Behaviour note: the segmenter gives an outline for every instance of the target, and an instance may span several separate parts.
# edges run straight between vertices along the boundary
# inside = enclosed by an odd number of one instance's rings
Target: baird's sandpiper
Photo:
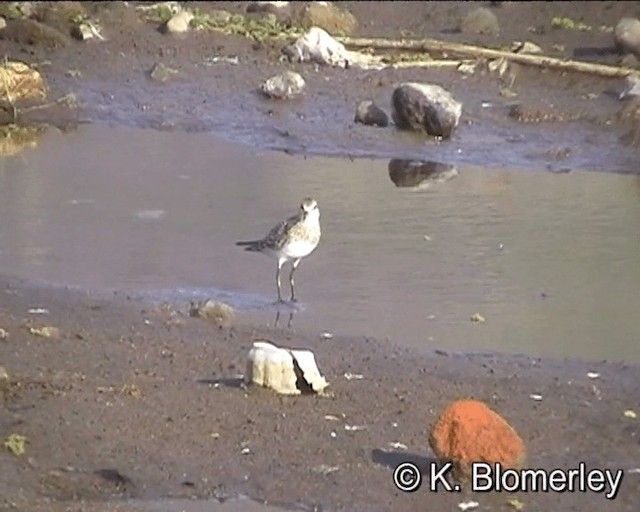
[[[296,302],[293,274],[303,258],[309,255],[316,249],[321,237],[320,214],[317,202],[314,198],[305,198],[301,203],[299,212],[274,226],[264,238],[251,241],[238,241],[235,245],[246,246],[245,250],[262,253],[277,260],[276,282],[279,302],[283,302],[281,295],[281,286],[280,275],[282,266],[288,261],[293,260],[292,267],[289,277],[291,289],[291,302]]]

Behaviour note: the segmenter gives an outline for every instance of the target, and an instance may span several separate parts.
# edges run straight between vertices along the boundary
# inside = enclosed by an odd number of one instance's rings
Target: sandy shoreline
[[[368,338],[322,340],[299,332],[244,325],[223,328],[123,297],[104,298],[85,293],[35,287],[16,279],[3,278],[0,299],[0,325],[10,336],[0,342],[0,358],[11,378],[11,387],[2,405],[0,432],[24,434],[29,440],[28,454],[19,458],[5,451],[0,454],[0,471],[3,475],[3,505],[10,510],[34,510],[43,498],[55,500],[62,511],[73,505],[65,501],[176,498],[202,499],[243,494],[267,503],[337,510],[389,509],[412,510],[426,499],[427,490],[404,496],[392,486],[392,468],[406,459],[426,466],[433,457],[427,443],[429,429],[438,414],[451,400],[467,397],[483,400],[509,420],[526,442],[529,468],[571,468],[582,462],[593,468],[623,469],[627,472],[616,500],[605,503],[609,510],[633,510],[638,493],[637,456],[637,421],[623,416],[626,409],[638,409],[637,387],[640,367],[620,363],[541,360],[523,356],[481,355],[446,355],[402,349]],[[280,397],[260,388],[243,389],[239,380],[252,339],[265,338],[279,344],[313,349],[320,368],[331,384],[332,397]],[[517,497],[533,509],[581,507],[586,510],[600,509],[605,501],[603,495],[520,493]],[[504,493],[474,494],[465,488],[461,494],[430,493],[428,502],[451,508],[464,499],[472,499],[496,510],[514,495]],[[56,325],[62,334],[58,340],[31,335],[26,326]],[[47,308],[49,315],[28,314],[33,307]],[[362,379],[346,379],[348,375],[362,375]]]

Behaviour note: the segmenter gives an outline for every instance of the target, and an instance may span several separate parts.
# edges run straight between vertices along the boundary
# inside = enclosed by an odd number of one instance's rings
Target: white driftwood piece
[[[267,342],[254,342],[253,346],[248,355],[246,369],[245,382],[262,386],[273,390],[280,394],[293,395],[301,394],[301,390],[297,386],[298,376],[295,370],[295,365],[299,366],[303,378],[314,392],[320,392],[329,385],[321,375],[317,367],[314,355],[310,350],[291,350],[279,347]]]

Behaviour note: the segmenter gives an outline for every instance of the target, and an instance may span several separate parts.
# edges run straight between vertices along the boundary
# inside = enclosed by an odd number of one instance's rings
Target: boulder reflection
[[[455,165],[431,161],[427,161],[403,159],[391,159],[388,165],[389,175],[393,183],[398,187],[421,188],[426,188],[433,184],[450,180],[459,174]]]

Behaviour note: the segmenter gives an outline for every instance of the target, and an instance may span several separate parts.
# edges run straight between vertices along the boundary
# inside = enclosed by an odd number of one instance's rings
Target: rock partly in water
[[[323,29],[319,27],[312,27],[294,43],[284,48],[283,53],[293,62],[311,62],[345,68],[351,64],[350,54],[343,45],[337,41]]]
[[[438,85],[409,82],[402,84],[393,91],[392,98],[392,117],[397,127],[402,130],[425,131],[428,135],[445,139],[450,138],[457,127],[462,113],[462,103],[458,102],[448,91]]]
[[[296,96],[302,94],[306,85],[304,78],[298,73],[290,71],[285,71],[266,80],[260,87],[261,92],[270,98],[285,99],[291,98]]]
[[[329,384],[318,370],[314,354],[308,350],[297,350],[278,347],[268,342],[255,342],[247,357],[245,380],[246,384],[254,384],[271,389],[280,394],[295,395],[306,393],[321,393]]]
[[[522,440],[511,426],[499,415],[482,402],[474,400],[458,400],[447,407],[432,428],[429,441],[431,448],[441,462],[452,462],[455,476],[460,479],[470,478],[471,464],[475,462],[483,462],[491,464],[500,463],[504,469],[514,469],[522,467],[525,460],[525,447]]]
[[[356,106],[355,122],[371,126],[386,127],[389,123],[388,115],[372,101],[368,100],[366,101],[362,101]]]
[[[632,54],[640,59],[640,20],[633,18],[622,18],[615,27],[614,34],[614,42],[617,50],[622,54]]]
[[[154,81],[161,83],[167,82],[170,78],[178,73],[178,71],[174,69],[168,67],[162,63],[155,63],[149,74],[150,78]]]
[[[469,34],[478,34],[496,36],[499,34],[499,24],[496,16],[489,8],[481,7],[472,10],[465,14],[459,25],[459,29],[462,33]]]
[[[225,303],[209,299],[196,302],[191,302],[189,310],[189,315],[193,317],[197,317],[209,320],[220,326],[228,326],[232,324],[235,318],[235,312],[233,308]]]
[[[459,173],[455,165],[431,161],[427,161],[400,159],[391,159],[388,165],[388,170],[391,181],[398,187],[403,187],[419,189],[427,188],[433,184],[441,183],[457,177]]]
[[[189,30],[191,21],[193,20],[194,16],[190,11],[180,11],[171,17],[167,22],[164,28],[166,33],[183,33]]]
[[[322,28],[332,34],[350,35],[357,26],[356,18],[348,11],[330,2],[308,2],[306,5],[302,4],[299,10],[294,16],[295,21],[301,26],[305,28],[309,28],[315,26]]]

